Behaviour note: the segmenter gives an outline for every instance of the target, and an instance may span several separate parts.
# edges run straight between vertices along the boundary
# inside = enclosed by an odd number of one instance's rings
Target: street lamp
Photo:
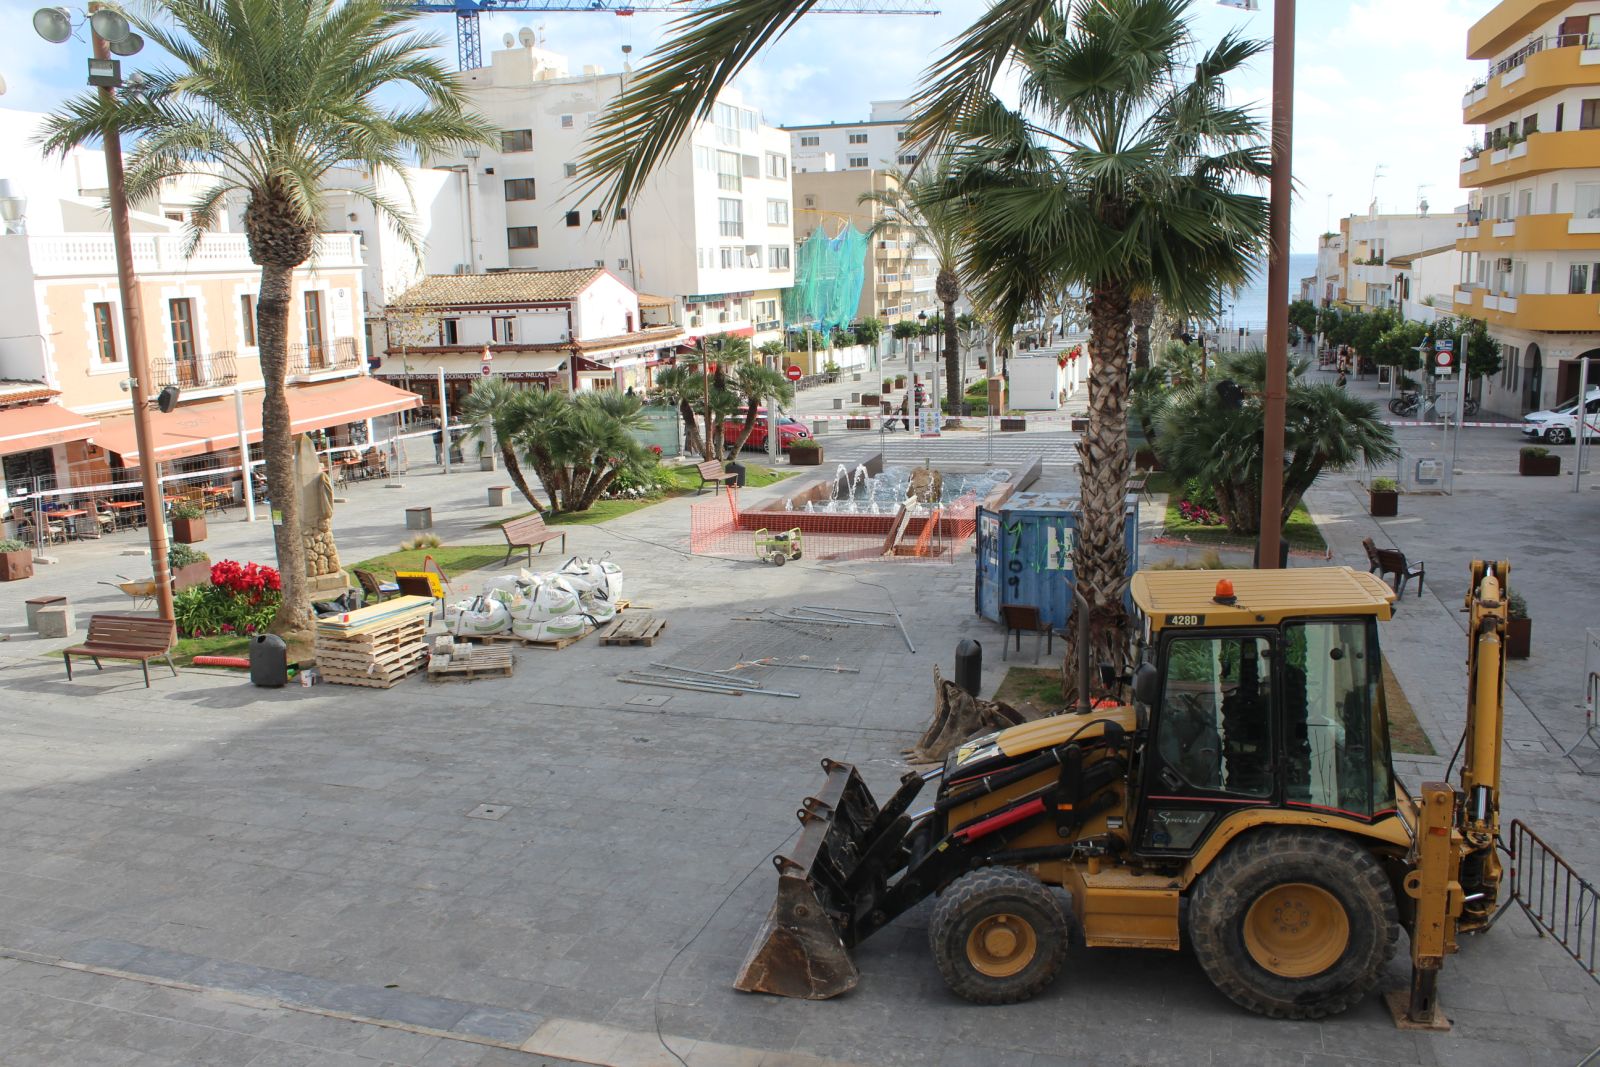
[[[142,309],[135,281],[119,128],[110,120],[102,132],[112,230],[130,376],[129,385],[158,613],[163,619],[174,619],[173,596],[167,557],[167,541],[158,465],[154,457],[147,393],[149,370],[144,341]],[[90,28],[93,54],[88,63],[88,83],[98,88],[104,102],[110,103],[121,82],[120,63],[110,56],[133,56],[141,50],[145,42],[118,10],[93,2],[85,20]],[[47,7],[34,12],[33,25],[40,37],[53,44],[65,43],[73,34],[73,14],[65,7]],[[167,407],[175,397],[164,397]]]

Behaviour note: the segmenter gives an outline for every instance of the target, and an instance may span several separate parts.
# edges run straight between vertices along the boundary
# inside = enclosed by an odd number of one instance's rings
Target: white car
[[[1523,417],[1522,432],[1526,437],[1556,445],[1571,443],[1576,437],[1576,401],[1555,409],[1529,413]],[[1590,386],[1585,407],[1585,421],[1589,438],[1600,437],[1600,386]]]

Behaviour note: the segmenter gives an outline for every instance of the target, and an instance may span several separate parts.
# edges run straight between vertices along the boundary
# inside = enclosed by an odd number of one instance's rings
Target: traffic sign
[[[1436,352],[1435,362],[1438,368],[1442,370],[1447,369],[1452,365],[1453,359],[1453,352],[1449,349],[1443,349]]]
[[[1452,352],[1454,348],[1454,338],[1440,338],[1435,341],[1435,348],[1437,352]]]
[[[803,373],[800,367],[796,365],[789,365],[786,369],[785,373],[788,380],[792,382],[797,382],[803,377]]]
[[[486,377],[491,375],[491,366],[488,362],[481,363],[481,375]]]

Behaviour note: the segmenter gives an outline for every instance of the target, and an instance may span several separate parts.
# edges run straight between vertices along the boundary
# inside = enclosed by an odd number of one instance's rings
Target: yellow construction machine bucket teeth
[[[851,765],[822,760],[828,778],[817,795],[806,799],[797,814],[803,828],[790,854],[773,857],[780,877],[776,899],[735,980],[735,989],[806,999],[827,999],[848,991],[858,983],[858,973],[847,950],[839,923],[854,907],[845,891],[878,814],[878,805]]]

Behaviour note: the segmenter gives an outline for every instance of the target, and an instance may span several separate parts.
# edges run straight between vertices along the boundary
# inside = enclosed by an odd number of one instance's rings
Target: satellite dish
[[[3,76],[0,76],[0,95],[4,95],[7,87]]]
[[[506,48],[510,48],[515,47],[516,39],[512,33],[505,33],[503,36],[503,43]]]
[[[1425,198],[1419,202],[1419,211],[1421,216],[1426,216],[1430,207],[1429,203]]]
[[[528,27],[522,27],[518,33],[518,40],[525,46],[533,46],[535,39],[534,31]]]

